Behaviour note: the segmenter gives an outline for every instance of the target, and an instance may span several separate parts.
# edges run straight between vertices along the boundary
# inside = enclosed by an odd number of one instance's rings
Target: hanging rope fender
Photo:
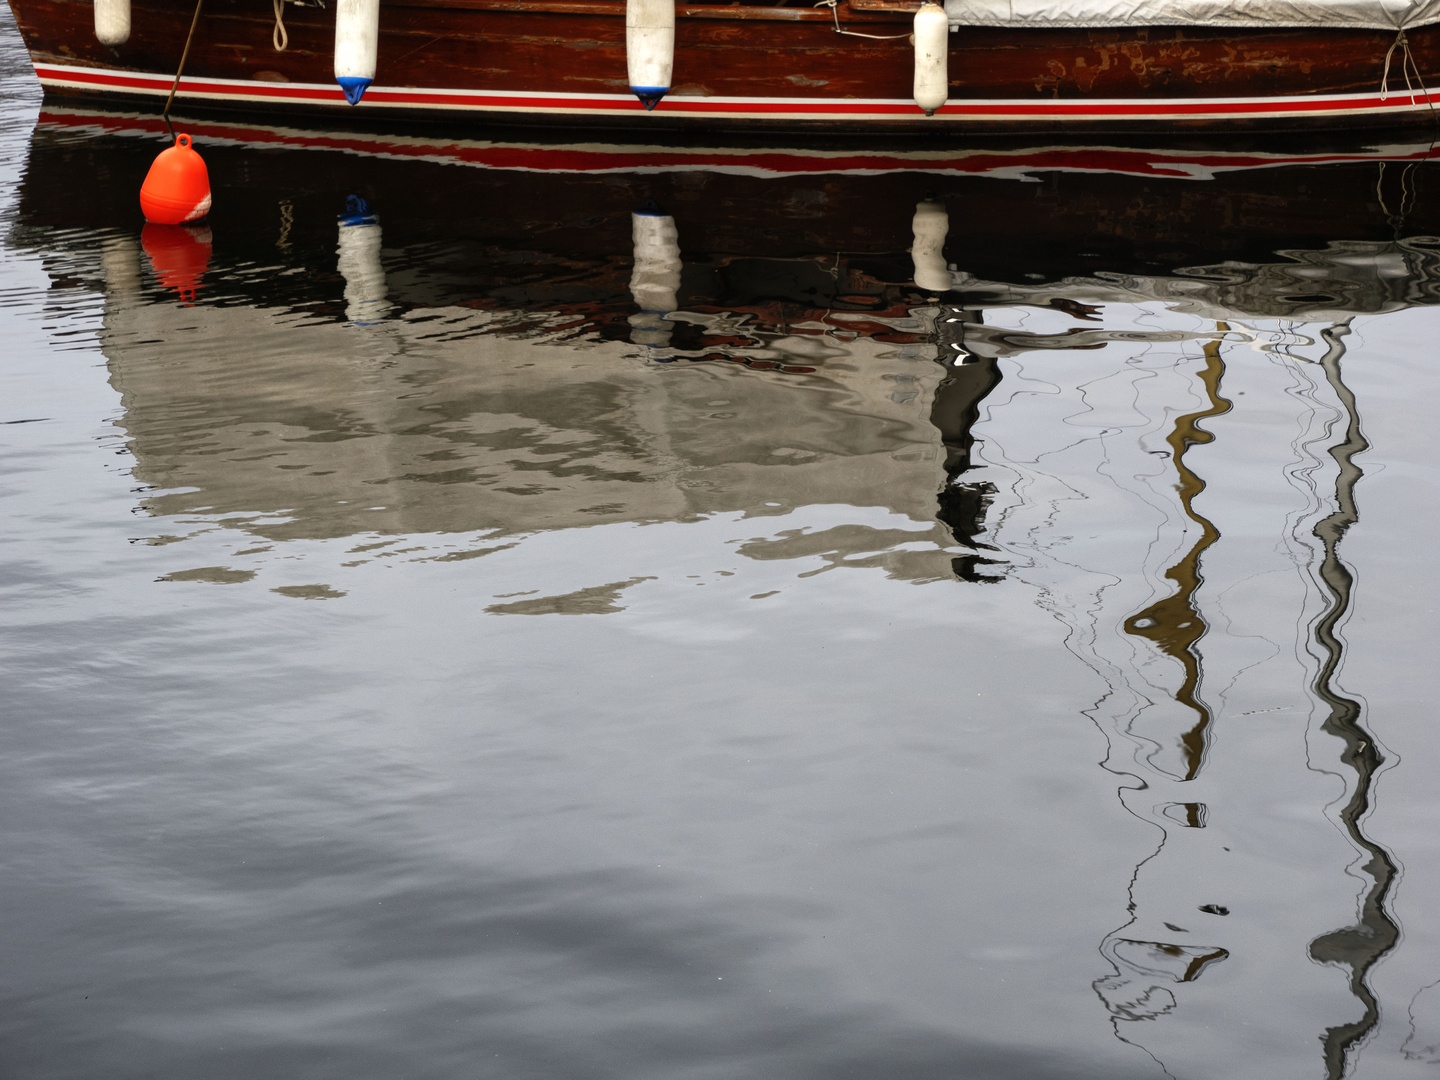
[[[911,37],[911,33],[906,33],[891,35],[882,35],[870,34],[843,29],[839,23],[838,14],[838,0],[820,0],[812,6],[817,8],[824,6],[831,9],[834,20],[834,31],[838,34],[878,40],[888,40]]]
[[[288,47],[288,35],[283,22],[284,0],[272,0],[275,19],[275,24],[272,33],[272,44],[276,52],[284,52]]]

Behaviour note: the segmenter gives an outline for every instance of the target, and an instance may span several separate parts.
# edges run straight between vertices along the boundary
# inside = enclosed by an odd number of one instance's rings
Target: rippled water
[[[1440,747],[1432,737],[1437,613],[1431,594],[1440,456],[1428,407],[1440,389],[1440,231],[1427,145],[1201,151],[992,146],[925,155],[607,147],[191,123],[217,184],[207,230],[142,232],[134,191],[163,136],[154,118],[42,105],[12,25],[0,26],[0,437],[4,693],[0,804],[3,1073],[14,1077],[856,1078],[998,1080],[1431,1076],[1440,1060]]]

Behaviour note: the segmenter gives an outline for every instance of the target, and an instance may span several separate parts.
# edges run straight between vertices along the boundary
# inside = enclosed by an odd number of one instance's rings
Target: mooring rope
[[[195,11],[173,83],[161,114],[168,127],[168,114],[176,93],[201,12],[203,0],[197,0]]]

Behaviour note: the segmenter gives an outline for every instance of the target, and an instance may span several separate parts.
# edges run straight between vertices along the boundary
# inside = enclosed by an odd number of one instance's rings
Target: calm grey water
[[[1413,138],[1310,164],[1147,156],[1055,168],[1012,148],[973,172],[771,175],[749,167],[658,165],[652,149],[612,168],[495,169],[537,149],[194,125],[218,187],[208,231],[142,235],[135,186],[163,142],[152,119],[45,109],[10,22],[0,25],[0,430],[3,742],[0,746],[0,1073],[15,1078],[602,1078],[696,1080],[1428,1077],[1440,1066],[1440,759],[1435,727],[1440,233]],[[917,201],[948,213],[944,257],[915,270]],[[365,197],[379,223],[341,224],[348,194]]]

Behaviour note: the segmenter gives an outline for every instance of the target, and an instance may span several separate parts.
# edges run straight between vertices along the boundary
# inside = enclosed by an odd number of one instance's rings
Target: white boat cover
[[[1397,31],[1440,22],[1440,0],[943,0],[951,25],[974,26],[1053,28],[1131,28],[1147,26],[1195,26],[1229,28],[1298,28],[1325,27]]]

